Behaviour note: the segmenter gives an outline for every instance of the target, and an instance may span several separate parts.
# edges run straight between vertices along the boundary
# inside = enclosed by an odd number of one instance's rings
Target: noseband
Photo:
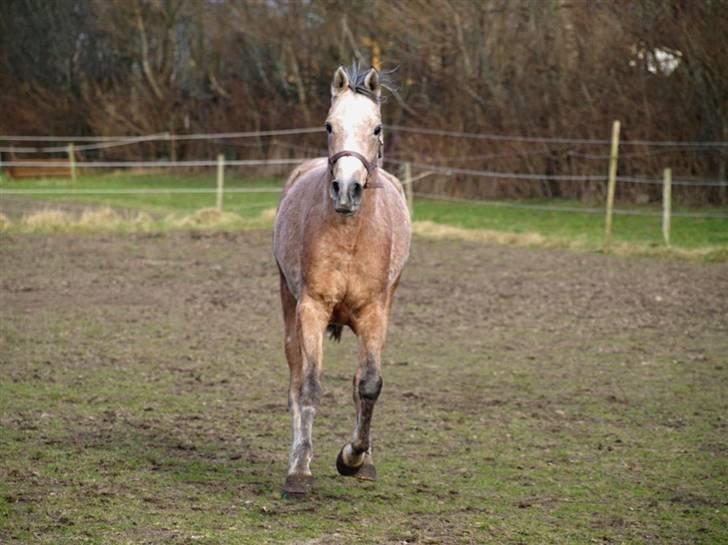
[[[368,183],[364,184],[364,189],[369,188],[377,188],[381,187],[380,185],[368,182],[373,178],[374,173],[376,172],[377,166],[376,162],[371,162],[363,155],[355,151],[348,150],[344,150],[336,153],[328,158],[329,169],[333,178],[333,171],[335,163],[342,157],[350,156],[359,159],[364,166],[367,172],[367,177]]]

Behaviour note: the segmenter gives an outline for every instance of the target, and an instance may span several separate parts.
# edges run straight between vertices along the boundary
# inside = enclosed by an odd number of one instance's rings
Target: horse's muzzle
[[[360,206],[363,192],[363,186],[359,181],[341,182],[337,180],[332,180],[330,188],[330,195],[334,203],[334,208],[337,213],[344,215],[352,215],[357,212]]]
[[[343,207],[335,207],[335,211],[339,214],[343,215],[344,216],[350,216],[354,215],[355,211],[354,209]]]

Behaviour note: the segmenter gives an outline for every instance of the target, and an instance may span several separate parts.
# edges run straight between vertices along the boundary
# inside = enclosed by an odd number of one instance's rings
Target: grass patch
[[[144,211],[154,215],[166,215],[170,214],[189,215],[200,209],[216,207],[216,180],[213,174],[187,174],[181,175],[146,173],[113,173],[104,175],[82,176],[74,183],[66,179],[34,179],[18,181],[0,181],[0,190],[24,190],[49,191],[43,194],[25,194],[23,198],[33,198],[52,203],[83,203]],[[280,178],[248,179],[229,174],[225,180],[224,210],[245,217],[257,217],[263,209],[276,207],[282,182]],[[206,191],[197,193],[174,192],[177,190]],[[139,191],[135,194],[113,193],[117,191]],[[246,193],[235,193],[241,190],[253,190],[262,192]]]
[[[46,180],[0,181],[0,190],[50,191],[50,194],[25,193],[23,199],[33,198],[48,204],[47,210],[26,215],[19,219],[0,214],[0,232],[32,233],[113,231],[130,232],[165,231],[173,229],[230,229],[271,228],[282,182],[281,178],[245,179],[232,172],[226,177],[223,213],[215,211],[215,177],[209,174],[189,174],[179,175],[125,172],[82,177],[75,183],[62,179]],[[605,250],[603,242],[604,218],[602,214],[588,213],[588,205],[575,201],[531,201],[515,204],[585,209],[582,213],[506,206],[496,203],[447,202],[418,198],[415,205],[415,232],[423,236],[483,241],[500,244],[536,247],[555,247],[586,251],[605,251],[622,255],[638,255],[709,261],[728,260],[728,219],[673,216],[670,248],[663,244],[660,216],[615,215],[612,244]],[[711,207],[692,209],[676,207],[675,211],[699,214],[728,215],[728,207]],[[58,207],[87,204],[103,207],[100,211],[61,212]],[[634,212],[658,213],[660,208],[650,205],[619,205],[624,209]],[[129,195],[123,191],[138,191]]]
[[[596,251],[626,256],[648,256],[712,262],[728,261],[728,246],[686,247],[669,246],[654,244],[644,244],[620,241],[614,242],[606,249],[601,243],[589,242],[585,237],[575,237],[546,235],[536,232],[515,232],[490,229],[465,228],[428,221],[414,221],[413,232],[418,235],[439,240],[443,239],[477,241],[495,244],[528,247],[563,248],[561,249]]]
[[[0,215],[0,232],[44,234],[66,232],[76,233],[87,232],[152,232],[179,229],[202,230],[231,230],[269,228],[274,219],[281,179],[243,179],[228,175],[222,213],[216,209],[215,180],[208,175],[116,174],[80,177],[76,183],[63,179],[47,179],[0,182],[0,189],[8,191],[23,190],[22,198],[43,201],[43,208],[22,214],[20,218],[12,219],[5,215]],[[95,208],[82,208],[92,204]]]
[[[17,222],[7,222],[4,226],[0,225],[0,231],[41,234],[62,233],[83,233],[114,232],[137,233],[167,231],[175,229],[198,230],[241,230],[267,227],[271,225],[275,209],[264,209],[257,217],[243,216],[235,213],[220,211],[214,208],[205,208],[186,214],[170,214],[162,218],[155,218],[145,212],[121,212],[108,207],[83,210],[80,214],[57,209],[46,209],[26,214]]]
[[[445,202],[426,199],[417,199],[415,207],[415,220],[424,220],[464,228],[527,234],[537,233],[546,239],[571,243],[584,248],[600,248],[603,242],[604,214],[566,212],[521,208],[475,203]],[[728,219],[679,217],[672,217],[671,241],[673,246],[688,248],[716,246],[728,246]],[[661,228],[661,217],[616,214],[613,223],[613,242],[647,246],[659,246],[663,244]],[[523,204],[588,209],[588,205],[574,201],[531,201]],[[684,212],[728,215],[728,207],[711,207],[692,209],[677,207],[674,212]],[[636,212],[660,213],[659,208],[653,206],[619,205],[623,209]]]

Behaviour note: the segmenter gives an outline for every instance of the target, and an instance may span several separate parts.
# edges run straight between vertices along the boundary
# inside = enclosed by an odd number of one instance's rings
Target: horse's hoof
[[[343,458],[343,448],[337,456],[336,465],[337,470],[341,475],[346,476],[352,476],[356,475],[359,470],[361,466],[359,467],[352,467],[345,464]]]
[[[366,481],[377,481],[377,473],[374,464],[369,462],[365,462],[358,470],[354,476],[359,480]]]
[[[282,494],[283,498],[299,498],[304,497],[311,493],[314,482],[314,477],[311,475],[302,475],[292,474],[287,476],[283,488]]]
[[[375,481],[377,480],[377,475],[375,466],[366,459],[362,465],[357,467],[348,466],[344,463],[343,456],[343,448],[337,456],[336,466],[339,473],[344,476],[351,476],[360,480]]]

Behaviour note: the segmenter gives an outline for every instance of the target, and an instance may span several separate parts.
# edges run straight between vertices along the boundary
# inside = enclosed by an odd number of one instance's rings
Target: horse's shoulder
[[[379,184],[384,186],[396,192],[397,198],[387,198],[390,224],[390,247],[388,279],[390,285],[395,285],[409,256],[411,233],[411,221],[408,209],[403,185],[397,177],[383,169],[378,169],[379,175],[378,180]]]
[[[396,176],[382,168],[377,169],[379,176],[380,183],[384,183],[388,184],[395,189],[404,196],[404,189],[402,184]]]
[[[286,191],[307,174],[321,167],[325,167],[327,163],[327,159],[324,157],[320,157],[314,159],[308,160],[295,167],[289,176],[284,187],[284,192]]]

